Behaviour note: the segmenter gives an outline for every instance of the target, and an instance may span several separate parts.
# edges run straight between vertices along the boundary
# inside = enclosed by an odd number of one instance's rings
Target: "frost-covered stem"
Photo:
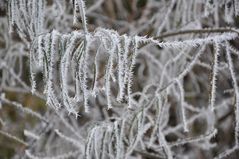
[[[194,57],[193,59],[184,70],[180,73],[171,81],[164,87],[161,88],[160,86],[157,91],[157,92],[161,92],[166,89],[170,87],[172,85],[178,81],[176,80],[180,80],[188,74],[191,70],[201,55],[203,54],[206,47],[205,44]]]
[[[158,26],[157,33],[156,35],[159,35],[165,26],[169,19],[170,13],[171,13],[173,8],[174,8],[176,0],[172,0],[170,6],[169,6],[167,11],[166,14],[165,14],[160,26]]]
[[[90,93],[88,88],[87,87],[87,81],[88,67],[87,63],[89,59],[89,53],[90,39],[91,38],[90,35],[85,35],[84,44],[83,59],[83,71],[82,69],[83,73],[83,79],[82,83],[83,87],[84,99],[84,104],[85,112],[88,113],[89,113],[89,97]]]
[[[23,105],[19,103],[12,101],[11,101],[7,99],[2,95],[1,94],[0,98],[2,102],[7,104],[10,105],[11,105],[17,108],[22,111],[22,112],[27,113],[41,120],[41,121],[45,121],[43,122],[48,123],[48,120],[46,119],[40,114],[36,112],[35,112],[32,110],[26,107],[23,107]]]
[[[124,76],[124,62],[123,55],[125,50],[120,48],[122,47],[119,43],[118,50],[118,77],[119,89],[119,93],[117,99],[120,103],[122,101],[123,97],[124,89],[123,91],[124,80],[123,82]]]
[[[197,142],[205,140],[209,140],[214,137],[215,137],[215,136],[217,133],[217,129],[214,129],[214,130],[204,135],[200,135],[199,137],[189,138],[184,139],[176,141],[177,142],[171,143],[168,144],[170,148],[171,147],[178,146],[186,144],[191,143]]]
[[[34,18],[34,19],[30,21],[33,23],[33,26],[31,26],[31,29],[35,31],[36,32],[38,32],[38,24],[39,18],[38,11],[39,13],[38,8],[39,10],[38,6],[40,2],[41,4],[41,0],[32,0],[32,1],[31,5],[32,4],[31,8],[32,6],[32,13],[31,13]],[[35,34],[34,36],[36,36]]]
[[[82,19],[83,29],[86,35],[88,33],[87,24],[87,22],[85,10],[85,4],[84,0],[75,0],[75,4],[74,8],[75,8],[74,10],[78,9],[76,8],[78,5],[79,9],[81,18]],[[77,17],[78,16],[74,15],[74,21],[77,21]]]
[[[54,94],[54,75],[55,71],[54,71],[56,55],[56,51],[58,46],[57,45],[57,39],[58,33],[54,30],[53,29],[51,36],[51,43],[48,45],[51,45],[49,50],[50,58],[49,70],[48,74],[47,85],[47,102],[48,104],[52,103],[52,105],[54,105],[56,109],[59,108],[59,102],[57,102],[57,98]]]
[[[0,119],[0,124],[1,126],[5,126],[5,123],[1,117]],[[1,100],[0,103],[1,105]],[[0,108],[1,110],[1,106]]]
[[[194,116],[192,116],[192,117],[188,119],[187,123],[190,124],[191,124],[196,120],[203,117],[207,117],[208,115],[208,109],[203,109],[203,110]],[[174,127],[168,128],[167,129],[163,131],[164,135],[170,135],[168,134],[173,133],[183,128],[183,124],[178,124],[178,125]],[[224,102],[218,106],[214,108],[216,109],[214,110],[218,110],[223,109],[221,108],[229,105],[230,102],[231,104],[231,99],[227,100],[226,102]]]
[[[121,149],[122,151],[120,144],[120,137],[119,132],[120,134],[118,126],[118,121],[115,121],[114,124],[114,131],[116,143],[115,146],[116,144],[116,159],[120,159]]]
[[[21,139],[8,133],[1,130],[0,131],[0,135],[4,136],[12,140],[25,146],[26,147],[29,145]]]
[[[99,90],[98,90],[97,86],[98,88],[98,83],[99,73],[100,69],[99,71],[99,63],[97,61],[99,57],[100,53],[100,50],[102,46],[101,47],[101,43],[99,47],[100,48],[98,48],[96,53],[94,62],[95,68],[95,72],[94,76],[93,87],[92,92],[95,97],[97,95]]]
[[[105,158],[106,150],[106,146],[107,142],[106,144],[107,140],[106,141],[108,133],[107,131],[108,130],[104,131],[102,141],[102,147],[101,145],[102,148],[100,157],[103,158]]]
[[[110,76],[111,78],[111,73],[113,69],[113,55],[114,51],[113,50],[110,54],[107,66],[106,75],[106,85],[105,85],[107,100],[107,105],[108,109],[111,109],[112,108],[111,93],[111,82],[110,78],[111,80]]]
[[[165,152],[167,156],[168,159],[173,159],[173,155],[171,150],[166,140],[164,135],[163,135],[162,131],[159,131],[159,140],[162,146],[165,150]]]
[[[168,66],[169,66],[174,62],[175,62],[183,56],[185,50],[182,51],[173,58],[169,59],[165,65],[164,66],[160,77],[159,88],[161,88],[163,86],[164,78],[167,74],[166,73]]]
[[[204,29],[194,29],[184,30],[173,32],[165,33],[159,36],[154,37],[154,39],[161,39],[170,37],[175,36],[177,36],[185,34],[197,34],[212,33],[223,33],[230,32],[239,34],[239,30],[235,28],[208,28]]]
[[[238,148],[239,146],[239,89],[237,83],[236,75],[235,73],[230,51],[229,42],[226,42],[226,54],[228,62],[230,74],[231,74],[232,80],[233,85],[235,94],[236,101],[235,106],[235,120],[236,124],[235,129],[235,144]]]
[[[38,62],[37,62],[39,66],[40,67],[44,67],[44,50],[43,52],[44,48],[42,45],[43,45],[43,35],[40,35],[37,40],[38,44]]]
[[[82,61],[81,60],[82,55],[83,53],[84,45],[84,41],[82,41],[78,47],[76,51],[75,57],[77,62],[75,69],[75,93],[76,91],[75,95],[74,99],[75,98],[77,102],[80,102],[80,93],[81,89],[80,82],[80,71],[78,62]]]
[[[93,139],[95,135],[95,133],[98,127],[94,127],[90,132],[90,134],[89,134],[86,146],[85,153],[85,157],[86,159],[90,159],[91,155],[91,151],[92,147]]]
[[[100,129],[99,128],[97,133],[94,133],[94,147],[95,159],[100,159],[100,156],[101,150],[99,150],[100,144],[99,142],[103,141],[99,139],[102,139],[100,138],[101,136],[102,135],[98,135],[103,131]]]
[[[68,85],[69,71],[70,69],[71,61],[73,54],[74,49],[77,42],[80,39],[81,35],[82,34],[76,34],[78,33],[74,32],[72,37],[71,37],[67,48],[64,53],[63,57],[61,59],[61,71],[62,89],[63,101],[64,105],[69,112],[70,113],[74,113],[77,117],[77,113],[72,104],[72,99],[69,97],[68,88],[69,90]]]
[[[44,23],[43,25],[45,13],[44,8],[45,10],[45,0],[39,0],[38,8],[39,6],[38,11],[38,15],[39,13],[38,17],[39,15],[38,20],[38,25],[37,23],[38,27],[38,30],[37,35],[42,33],[42,32],[44,28]]]
[[[33,58],[33,54],[31,52],[30,54],[30,70],[31,84],[31,92],[33,95],[36,91],[36,87],[35,72],[33,70],[33,60],[34,62]]]
[[[68,129],[77,137],[78,143],[79,141],[82,145],[84,141],[84,140],[80,134],[73,126],[69,124],[63,116],[56,111],[56,115],[59,117],[62,122],[66,127]]]
[[[136,135],[133,135],[133,131],[131,131],[131,136],[133,139],[133,140],[130,144],[125,155],[125,158],[129,158],[129,157],[137,145],[140,139],[145,132],[143,125],[145,121],[145,111],[143,107],[138,115],[137,113],[135,119],[137,119],[137,130]]]
[[[31,151],[27,150],[25,152],[26,156],[30,158],[31,159],[66,159],[74,157],[72,158],[74,158],[79,155],[79,151],[71,151],[60,155],[44,157],[41,156],[41,157],[36,156],[29,152]]]
[[[120,140],[119,148],[120,150],[119,155],[120,153],[119,158],[124,158],[124,153],[125,155],[124,148],[124,141],[123,143],[124,140],[125,132],[124,128],[125,130],[125,122],[126,124],[125,120],[122,120],[121,127],[119,140]]]
[[[9,18],[9,22],[10,26],[9,27],[9,31],[10,33],[13,32],[13,27],[16,23],[16,10],[17,12],[16,5],[16,0],[10,0],[9,4],[9,8],[10,12],[8,13],[10,14]]]
[[[132,92],[133,76],[133,70],[135,66],[136,62],[136,59],[138,47],[138,38],[136,35],[134,38],[134,48],[131,62],[128,75],[128,84],[127,88],[128,98],[128,108],[131,109],[133,108],[132,102],[132,98],[131,96]]]
[[[125,89],[128,79],[129,69],[128,71],[127,67],[129,63],[128,57],[129,51],[130,39],[125,35],[123,35],[124,43],[123,48],[122,50],[123,52],[122,59],[123,57],[122,66],[119,62],[119,75],[123,77],[119,77],[119,82],[120,88],[119,92],[118,101],[122,101],[125,95]]]
[[[181,103],[180,104],[181,116],[183,124],[184,132],[188,132],[189,131],[188,128],[186,119],[185,110],[185,106],[184,108],[185,102],[184,104],[184,99],[185,93],[184,95],[183,81],[181,84],[181,82],[177,80],[178,85],[180,92]]]
[[[139,154],[147,158],[152,159],[161,159],[162,157],[163,156],[153,153],[143,150],[139,149],[135,149],[134,152]]]
[[[1,62],[3,69],[4,67],[6,71],[7,70],[16,81],[20,83],[19,84],[23,86],[23,88],[17,88],[15,87],[14,89],[10,87],[6,86],[2,86],[6,88],[3,89],[14,91],[21,92],[21,93],[23,92],[27,92],[27,93],[31,92],[31,88],[23,81],[20,78],[13,70],[13,69],[8,66],[4,61],[0,61],[0,64]],[[33,94],[42,99],[44,99],[44,97],[40,94],[36,92]]]
[[[116,38],[117,37],[114,36],[110,37],[112,41],[112,45],[110,49],[109,50],[109,55],[108,62],[106,67],[105,82],[106,95],[107,101],[107,105],[108,109],[111,109],[112,108],[111,93],[111,78],[113,78],[113,66],[114,54],[115,54],[117,50],[117,45]]]
[[[157,133],[158,128],[160,125],[161,124],[160,121],[162,114],[162,99],[160,95],[157,97],[156,96],[157,100],[156,106],[157,108],[157,113],[156,120],[154,124],[155,125],[152,131],[149,142],[149,146],[150,148],[153,144],[155,140],[155,137]]]
[[[233,46],[229,44],[229,47],[233,54],[234,53],[235,54],[239,57],[239,50],[238,50]]]
[[[30,131],[26,130],[24,130],[24,135],[35,140],[39,140],[40,138],[41,137],[36,134]]]
[[[67,136],[62,133],[57,129],[55,129],[55,133],[60,137],[66,141],[79,148],[80,148],[80,149],[83,153],[83,148],[84,146],[76,140],[73,138],[71,138]]]
[[[218,65],[220,53],[220,45],[218,41],[213,41],[215,42],[214,45],[214,53],[213,68],[212,72],[211,87],[210,98],[209,103],[209,107],[211,111],[214,111],[214,107],[216,98],[216,85],[218,70],[219,72]]]
[[[35,72],[33,71],[34,69],[34,64],[36,63],[36,58],[35,60],[34,57],[33,46],[30,50],[30,74],[31,88],[31,92],[33,95],[36,91],[36,85],[35,76]],[[39,51],[38,55],[38,59],[37,60],[41,60],[40,59],[41,51],[42,51],[41,46],[41,42],[42,36],[41,36],[37,39],[38,41],[37,40],[38,44],[38,53]],[[40,63],[40,62],[38,61],[37,63],[41,64]],[[33,45],[34,43],[36,41],[33,41]]]

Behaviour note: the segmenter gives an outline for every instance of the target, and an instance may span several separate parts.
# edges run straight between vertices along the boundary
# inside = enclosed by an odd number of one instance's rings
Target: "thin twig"
[[[175,36],[176,36],[184,34],[198,34],[213,33],[220,33],[231,32],[239,34],[239,31],[237,29],[233,28],[215,28],[217,29],[210,28],[206,28],[204,29],[196,29],[184,30],[173,32],[165,33],[155,37],[154,39],[159,39],[157,40],[170,37]]]

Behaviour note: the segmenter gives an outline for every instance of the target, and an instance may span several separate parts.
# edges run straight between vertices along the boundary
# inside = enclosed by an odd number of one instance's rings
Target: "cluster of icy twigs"
[[[209,141],[217,134],[215,114],[229,105],[233,98],[227,98],[221,103],[216,103],[216,87],[220,69],[220,56],[224,50],[235,96],[235,146],[220,154],[217,158],[223,158],[238,149],[239,113],[239,96],[236,76],[232,56],[232,52],[238,56],[238,52],[228,41],[238,38],[238,30],[231,28],[189,30],[168,34],[183,39],[178,35],[190,33],[215,33],[208,36],[194,37],[189,40],[173,40],[164,42],[160,39],[141,36],[120,35],[117,31],[101,28],[96,28],[93,33],[88,31],[86,17],[85,4],[83,0],[72,0],[73,7],[73,21],[74,25],[79,25],[81,20],[83,30],[79,30],[68,33],[62,33],[56,29],[44,33],[44,17],[43,13],[46,8],[46,0],[10,0],[8,4],[9,8],[9,16],[10,32],[15,32],[24,43],[12,47],[12,53],[17,48],[19,52],[23,52],[25,47],[30,51],[30,55],[20,54],[29,58],[30,63],[31,89],[21,78],[22,71],[16,72],[15,64],[19,57],[12,55],[1,55],[0,66],[2,73],[1,83],[4,88],[11,81],[17,81],[26,91],[30,91],[36,96],[44,99],[49,107],[44,116],[30,109],[15,101],[11,101],[1,94],[0,103],[14,106],[20,110],[37,118],[41,121],[33,131],[25,130],[24,135],[31,140],[26,142],[1,130],[0,134],[12,139],[26,146],[25,156],[35,159],[41,158],[48,159],[77,158],[116,159],[145,157],[150,158],[174,158],[178,152],[177,157],[184,158],[190,155],[178,147],[192,142],[198,147],[209,150],[216,145]],[[235,8],[226,6],[223,0],[213,4],[208,0],[204,3],[200,0],[188,3],[184,0],[174,1],[170,4],[162,2],[168,10],[165,17],[160,17],[163,21],[160,26],[155,23],[158,36],[164,28],[169,30],[178,25],[176,20],[180,20],[183,11],[182,21],[192,20],[192,16],[196,19],[192,26],[197,25],[204,16],[198,17],[196,8],[204,6],[208,16],[215,13],[214,18],[218,19],[218,8],[225,6],[225,21],[231,22],[234,14],[238,16],[238,1],[233,1]],[[212,71],[209,105],[204,108],[193,106],[185,101],[184,79],[187,75],[196,76],[192,70],[197,64]],[[198,119],[206,119],[207,126],[205,134],[194,137],[185,137],[186,132],[190,132],[190,125]],[[176,102],[179,108],[180,122],[175,126],[169,125],[171,109]],[[203,55],[208,57],[207,52],[212,45],[213,55],[212,67],[199,59]],[[66,3],[56,0],[52,8],[48,8],[46,12],[53,13],[58,6],[61,11]],[[150,20],[136,31],[143,30],[160,15],[156,14]],[[134,92],[134,79],[143,81],[140,89]],[[178,140],[168,141],[167,137],[174,134]],[[176,13],[175,19],[170,19],[170,12]],[[191,10],[184,9],[188,5],[194,11],[191,17]],[[154,57],[155,50],[160,53],[160,57]],[[46,155],[42,154],[42,146],[46,148]],[[73,113],[78,118],[64,115]],[[67,15],[63,12],[62,17],[68,19]],[[4,126],[4,122],[0,117],[0,123]],[[99,0],[97,6],[104,2]],[[106,117],[99,117],[101,113]],[[87,115],[91,117],[87,122]],[[40,90],[43,85],[45,90]],[[39,129],[45,131],[40,133]],[[4,34],[4,38],[9,38]],[[21,64],[25,62],[21,59]],[[39,78],[40,73],[43,77]],[[185,133],[181,132],[182,128]]]

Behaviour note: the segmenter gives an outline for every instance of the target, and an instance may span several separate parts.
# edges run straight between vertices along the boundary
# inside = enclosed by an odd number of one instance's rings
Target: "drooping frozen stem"
[[[234,89],[235,95],[235,100],[236,98],[235,105],[235,120],[236,124],[235,129],[235,146],[239,147],[239,92],[236,76],[234,69],[233,63],[232,60],[231,53],[229,45],[229,42],[226,42],[226,55],[229,67],[229,69],[231,76]]]
[[[220,45],[218,41],[214,41],[214,57],[213,64],[212,75],[211,82],[210,87],[211,85],[210,99],[209,106],[211,111],[214,111],[215,102],[216,98],[216,87],[217,75],[219,70],[218,69],[218,65],[220,53]]]
[[[84,0],[73,0],[74,4],[74,11],[73,24],[76,25],[79,23],[79,19],[80,19],[81,16],[81,20],[83,27],[83,29],[86,35],[88,33],[87,24],[86,13],[85,11],[86,7],[85,9],[85,4]],[[80,16],[79,18],[79,13],[80,15]]]

